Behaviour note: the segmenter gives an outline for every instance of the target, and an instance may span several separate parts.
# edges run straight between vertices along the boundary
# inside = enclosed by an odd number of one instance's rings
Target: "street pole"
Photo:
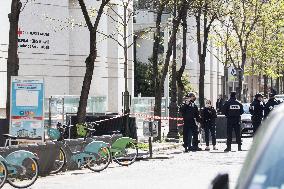
[[[127,49],[128,51],[127,40],[127,15],[126,17],[127,12],[128,2],[124,1],[123,3],[124,13],[124,18],[123,22],[124,28],[124,34],[123,38],[124,44],[124,71],[125,87],[125,91],[123,95],[124,97],[124,112],[123,112],[125,116],[125,129],[126,135],[129,135],[129,115],[130,111],[129,102],[129,95],[127,82],[128,70],[127,59],[128,54]]]

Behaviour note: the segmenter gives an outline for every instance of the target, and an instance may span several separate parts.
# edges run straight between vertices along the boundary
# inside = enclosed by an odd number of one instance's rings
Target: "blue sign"
[[[23,77],[12,77],[11,82],[11,100],[10,129],[10,134],[16,136],[20,139],[37,140],[42,140],[43,142],[44,130],[44,82],[43,78]]]

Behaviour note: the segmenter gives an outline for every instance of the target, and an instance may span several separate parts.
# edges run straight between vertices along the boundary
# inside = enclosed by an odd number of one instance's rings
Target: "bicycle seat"
[[[6,139],[10,139],[14,140],[18,138],[17,137],[9,134],[3,134],[2,136]]]
[[[70,128],[74,126],[75,125],[63,125],[64,128]]]
[[[95,122],[92,122],[92,126],[99,126],[99,123]]]
[[[118,134],[122,133],[118,130],[114,130],[116,131],[110,131],[111,134]]]
[[[90,128],[86,128],[84,129],[90,132],[95,132],[96,130],[97,129]]]

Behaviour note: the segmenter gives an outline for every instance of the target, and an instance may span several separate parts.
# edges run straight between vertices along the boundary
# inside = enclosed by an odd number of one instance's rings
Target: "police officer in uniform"
[[[273,92],[274,93],[269,93],[269,99],[267,103],[265,104],[264,111],[264,118],[266,118],[269,114],[275,107],[279,105],[279,102],[275,99],[275,95],[277,95]]]
[[[185,103],[182,104],[180,108],[180,112],[182,115],[184,121],[183,132],[183,139],[184,143],[183,145],[185,149],[185,152],[192,151],[196,151],[201,149],[199,148],[198,147],[198,127],[196,123],[196,121],[200,121],[199,113],[198,108],[195,104],[194,102],[196,99],[195,95],[194,93],[190,93],[186,95]]]
[[[227,147],[224,151],[226,152],[231,151],[232,136],[232,132],[234,129],[235,133],[238,146],[238,150],[241,151],[241,144],[242,146],[241,140],[240,127],[241,115],[244,113],[243,106],[240,102],[236,100],[236,92],[231,92],[230,99],[227,101],[225,103],[223,107],[223,112],[224,114],[227,118]]]
[[[253,133],[255,134],[258,128],[261,124],[261,123],[263,116],[264,110],[264,106],[262,100],[263,96],[259,93],[255,95],[255,99],[254,100],[251,104],[249,109],[250,113],[252,116]]]

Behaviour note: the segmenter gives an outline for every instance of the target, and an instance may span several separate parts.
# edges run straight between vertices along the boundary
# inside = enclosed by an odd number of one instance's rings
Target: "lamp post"
[[[128,74],[128,62],[127,57],[128,59],[128,54],[127,49],[128,51],[127,36],[127,8],[129,3],[128,0],[123,0],[124,15],[122,16],[124,17],[123,22],[124,33],[123,37],[124,45],[124,73],[125,85],[125,89],[123,95],[123,112],[125,115],[125,130],[126,134],[129,134],[129,130],[128,126],[130,109],[130,97],[128,89],[128,84],[127,80]]]

